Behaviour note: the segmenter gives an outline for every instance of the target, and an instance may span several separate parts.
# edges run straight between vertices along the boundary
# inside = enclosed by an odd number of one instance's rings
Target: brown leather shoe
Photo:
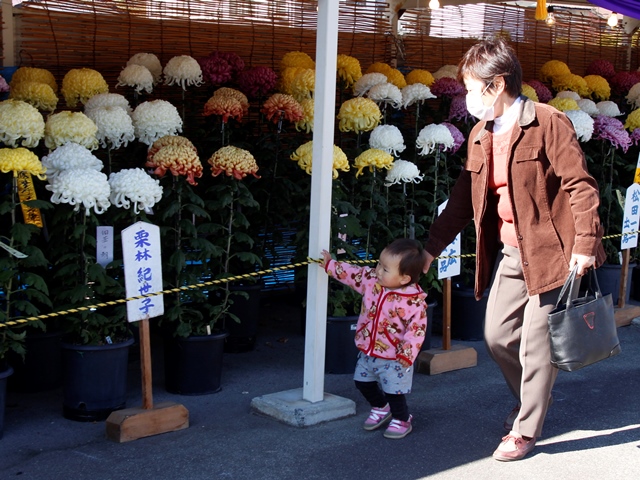
[[[534,449],[536,441],[536,438],[532,438],[528,441],[522,438],[510,434],[502,438],[502,441],[493,454],[493,458],[500,461],[514,461],[522,459]]]

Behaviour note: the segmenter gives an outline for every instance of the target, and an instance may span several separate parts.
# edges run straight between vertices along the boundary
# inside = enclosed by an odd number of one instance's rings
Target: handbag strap
[[[556,304],[556,308],[560,307],[561,303],[565,303],[567,309],[572,308],[574,303],[570,300],[574,297],[574,291],[576,283],[576,278],[578,267],[576,264],[569,274],[561,290]],[[596,298],[602,297],[602,295],[594,268],[590,267],[587,271],[586,275],[588,275],[588,291],[593,293]],[[567,297],[565,301],[565,296]]]

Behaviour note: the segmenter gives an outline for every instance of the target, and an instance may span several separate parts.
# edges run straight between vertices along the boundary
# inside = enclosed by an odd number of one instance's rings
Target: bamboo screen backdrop
[[[116,84],[118,74],[132,55],[142,52],[156,53],[163,65],[174,55],[188,55],[198,58],[217,50],[235,52],[250,66],[264,65],[278,70],[279,61],[286,52],[298,50],[315,57],[316,0],[41,0],[23,3],[14,9],[16,36],[16,66],[30,66],[49,69],[59,81],[70,68],[88,67],[100,71],[111,86]],[[407,10],[401,18],[401,35],[393,36],[383,2],[346,0],[340,3],[338,52],[359,58],[364,72],[371,63],[397,61],[397,66],[405,71],[418,68],[434,71],[444,65],[457,64],[463,52],[480,38],[500,34],[509,37],[522,62],[525,80],[535,78],[540,68],[547,60],[563,60],[575,74],[584,75],[587,66],[595,59],[609,59],[618,70],[637,69],[640,64],[640,44],[638,32],[631,37],[619,29],[607,28],[606,21],[587,11],[576,13],[556,8],[557,25],[552,28],[534,19],[534,9],[494,5],[474,5],[436,10]]]

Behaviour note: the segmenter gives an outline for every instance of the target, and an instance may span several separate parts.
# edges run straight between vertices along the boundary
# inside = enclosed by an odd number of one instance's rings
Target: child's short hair
[[[417,283],[420,279],[426,259],[427,254],[422,245],[419,241],[413,239],[403,238],[395,240],[385,247],[385,251],[391,255],[400,257],[399,268],[400,275],[409,275],[411,278],[411,283]]]

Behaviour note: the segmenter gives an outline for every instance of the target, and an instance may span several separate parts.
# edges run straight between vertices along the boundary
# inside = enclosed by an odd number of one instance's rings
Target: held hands
[[[425,252],[426,254],[426,258],[425,263],[423,267],[423,272],[424,274],[428,273],[428,272],[435,257],[430,254],[429,252]]]
[[[407,368],[411,367],[411,363],[402,358],[397,358],[397,361],[403,366],[401,367]]]
[[[588,268],[592,267],[595,263],[595,256],[588,256],[577,254],[572,254],[569,266],[569,270],[572,270],[574,266],[578,266],[577,276],[581,276],[585,273]]]
[[[321,264],[321,265],[325,270],[328,263],[331,259],[331,255],[327,250],[323,250],[322,253],[323,260]]]

